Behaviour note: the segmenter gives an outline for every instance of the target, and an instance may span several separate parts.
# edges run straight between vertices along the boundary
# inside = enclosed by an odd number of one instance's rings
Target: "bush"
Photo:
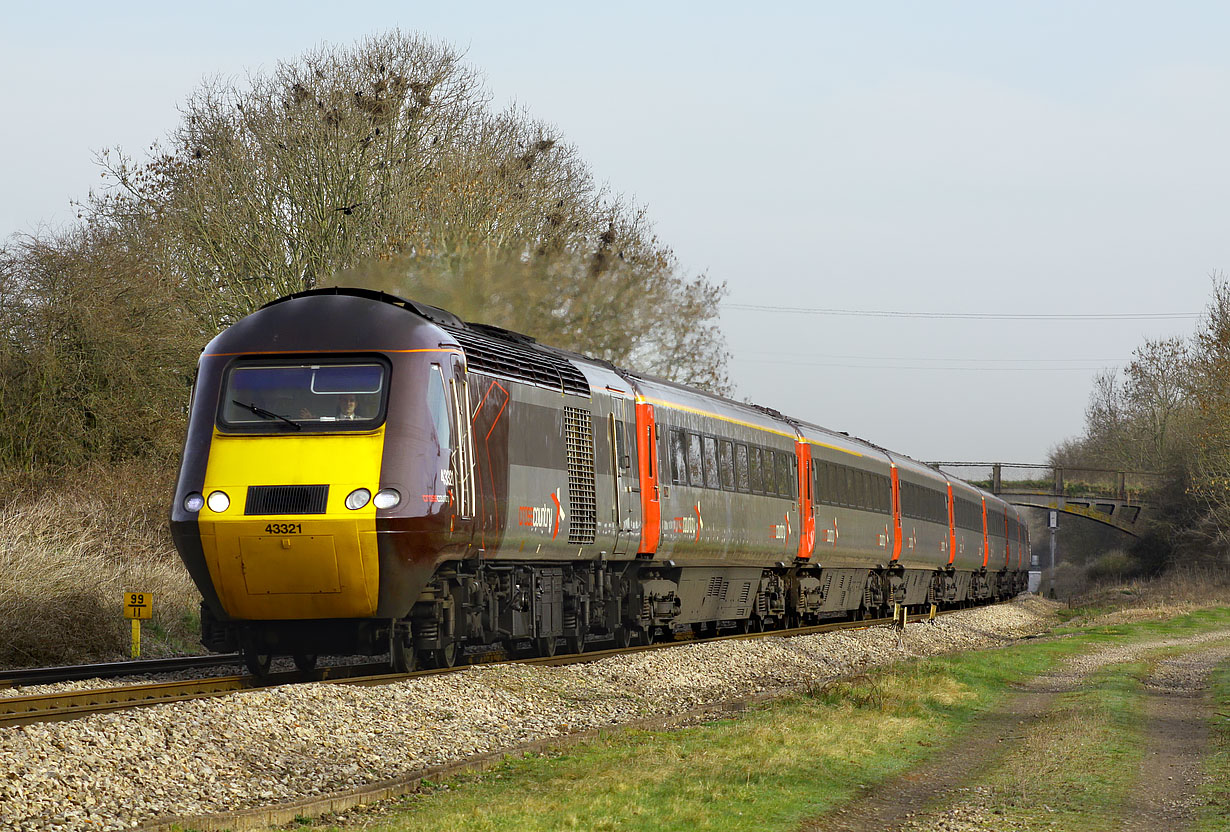
[[[1086,567],[1086,578],[1091,582],[1117,581],[1140,574],[1140,566],[1138,562],[1124,551],[1119,549],[1113,549],[1098,557]]]

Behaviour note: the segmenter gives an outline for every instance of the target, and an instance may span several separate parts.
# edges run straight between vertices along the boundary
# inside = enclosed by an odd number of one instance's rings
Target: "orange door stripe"
[[[808,559],[813,555],[815,543],[815,522],[813,506],[810,445],[806,441],[798,440],[796,444],[797,465],[799,486],[798,490],[801,524],[797,555],[798,559]]]
[[[892,561],[898,561],[902,548],[902,520],[899,476],[896,464],[890,464],[891,497],[894,527],[894,539]]]
[[[637,440],[638,464],[640,476],[640,491],[642,510],[641,537],[638,552],[644,554],[656,554],[660,539],[661,512],[659,490],[659,466],[657,456],[656,427],[653,404],[639,402],[635,405]]]

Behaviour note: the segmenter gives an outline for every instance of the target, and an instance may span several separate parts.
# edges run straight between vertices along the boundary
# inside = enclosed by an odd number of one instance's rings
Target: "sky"
[[[1045,461],[1049,448],[1081,432],[1092,378],[1098,371],[1126,364],[1143,340],[1193,334],[1196,318],[1003,319],[995,315],[1197,315],[1209,300],[1212,273],[1230,270],[1230,52],[1230,3],[1061,2],[559,3],[276,2],[19,4],[5,0],[0,55],[0,237],[68,226],[77,216],[71,204],[101,183],[96,154],[115,147],[140,158],[180,120],[177,105],[208,77],[242,80],[322,44],[346,44],[398,27],[458,46],[485,76],[496,107],[516,102],[534,117],[556,125],[609,188],[644,205],[683,268],[729,287],[722,319],[738,396],[927,460]],[[974,315],[960,318],[843,315],[792,310],[837,310]]]

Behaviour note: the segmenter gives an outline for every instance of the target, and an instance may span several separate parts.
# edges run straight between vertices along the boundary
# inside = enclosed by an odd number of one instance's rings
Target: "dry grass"
[[[1109,625],[1138,621],[1170,618],[1178,614],[1230,604],[1230,570],[1200,567],[1173,570],[1155,578],[1101,584],[1070,600],[1070,606],[1083,611],[1071,623]]]
[[[144,465],[92,470],[52,483],[5,488],[10,501],[0,508],[0,633],[0,666],[22,666],[112,660],[128,656],[129,624],[122,616],[122,593],[142,590],[154,595],[154,618],[143,626],[143,655],[157,656],[198,650],[197,622],[199,597],[171,544],[167,527],[171,474]]]

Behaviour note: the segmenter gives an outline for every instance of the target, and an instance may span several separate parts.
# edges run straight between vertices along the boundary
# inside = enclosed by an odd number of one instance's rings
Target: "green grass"
[[[1197,612],[1168,621],[1099,627],[1061,639],[1023,643],[1006,648],[909,662],[783,699],[739,716],[670,732],[624,731],[556,753],[512,759],[485,773],[457,778],[402,799],[372,829],[402,832],[413,830],[526,830],[559,829],[614,830],[791,830],[910,768],[965,731],[975,719],[1001,700],[1010,686],[1053,668],[1064,658],[1099,644],[1132,642],[1166,635],[1183,636],[1230,622],[1230,609]],[[1057,742],[1049,748],[1025,749],[1014,762],[988,760],[988,784],[1000,808],[1026,819],[1039,795],[1058,795],[1049,805],[1075,818],[1071,829],[1102,828],[1130,788],[1139,765],[1139,689],[1146,665],[1119,665],[1102,671],[1095,686],[1060,697],[1056,715],[1063,732],[1039,732]]]
[[[782,700],[742,716],[672,732],[627,732],[551,755],[512,759],[486,774],[460,778],[430,792],[405,799],[405,811],[381,830],[451,829],[464,830],[592,829],[665,830],[786,830],[845,801],[922,760],[1000,698],[1007,684],[1041,672],[1080,648],[1076,641],[1031,644],[1030,649],[993,651],[915,662]]]
[[[1135,785],[1143,754],[1141,684],[1151,670],[1148,662],[1115,665],[1090,677],[1078,691],[1060,695],[1041,730],[1030,731],[1021,747],[996,765],[983,780],[984,810],[989,810],[1010,828],[1044,828],[1060,816],[1063,829],[1073,832],[1119,828],[1120,812]]]
[[[1214,673],[1212,679],[1212,690],[1215,704],[1210,733],[1210,746],[1205,768],[1207,781],[1202,787],[1200,793],[1204,803],[1195,828],[1196,832],[1222,832],[1230,827],[1230,661],[1221,664]]]

